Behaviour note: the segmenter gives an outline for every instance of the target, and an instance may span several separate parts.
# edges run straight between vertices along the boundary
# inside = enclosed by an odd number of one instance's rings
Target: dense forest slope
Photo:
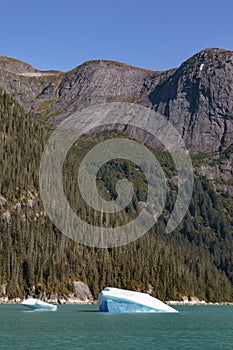
[[[6,292],[9,297],[22,296],[33,289],[39,292],[47,290],[60,293],[73,292],[72,281],[80,280],[88,284],[96,298],[101,289],[107,285],[144,291],[150,290],[153,295],[163,299],[178,299],[184,295],[195,296],[210,301],[233,300],[233,181],[232,177],[233,149],[232,143],[233,119],[233,52],[220,49],[205,49],[186,61],[178,68],[163,72],[155,72],[112,61],[89,61],[66,73],[55,71],[39,71],[28,64],[8,57],[0,57],[0,86],[5,90],[0,90],[0,161],[1,165],[0,180],[0,286],[0,294]],[[50,133],[46,126],[53,126],[74,112],[95,104],[112,101],[135,102],[151,108],[165,115],[178,130],[184,139],[192,155],[195,172],[195,184],[193,196],[189,209],[183,221],[173,234],[165,234],[165,226],[173,207],[177,194],[176,179],[177,175],[172,160],[166,152],[154,150],[166,174],[170,188],[167,195],[166,205],[157,225],[147,234],[137,241],[126,246],[112,249],[92,249],[78,244],[68,239],[57,230],[46,215],[39,195],[38,172],[42,152]],[[89,223],[99,224],[122,224],[139,213],[146,195],[146,181],[144,175],[133,164],[120,161],[107,163],[99,173],[98,184],[99,190],[106,199],[114,198],[116,179],[128,177],[134,185],[135,195],[131,204],[115,217],[102,218],[85,204],[77,190],[77,167],[85,153],[94,145],[109,137],[114,137],[114,132],[92,135],[87,135],[69,152],[64,169],[64,189],[74,211]]]
[[[193,160],[195,170],[195,186],[192,200],[185,218],[178,228],[171,234],[165,234],[165,226],[173,207],[176,196],[176,173],[173,162],[167,153],[154,150],[166,174],[170,188],[163,213],[158,223],[151,231],[135,242],[118,248],[106,249],[88,248],[68,239],[57,230],[44,212],[38,188],[38,171],[41,155],[50,131],[33,117],[26,114],[21,106],[10,96],[1,89],[0,96],[0,150],[1,154],[0,193],[0,285],[6,285],[6,292],[9,297],[23,296],[26,290],[29,294],[34,285],[37,291],[50,290],[60,294],[72,291],[72,281],[80,280],[88,284],[95,298],[102,288],[108,285],[118,287],[150,292],[161,299],[180,299],[183,295],[195,296],[208,301],[233,301],[233,200],[227,188],[218,187],[198,170],[203,165],[202,171],[207,170],[205,155],[195,154]],[[145,196],[146,184],[143,174],[132,163],[118,162],[108,162],[99,174],[98,184],[100,192],[105,196],[114,197],[114,185],[118,177],[129,177],[134,185],[135,195],[131,204],[115,219],[121,225],[129,216],[133,218],[138,212]],[[100,218],[85,205],[77,191],[77,168],[80,161],[89,148],[108,137],[114,137],[113,132],[93,135],[87,135],[69,152],[64,169],[64,189],[74,210],[89,223],[100,224]],[[228,161],[231,154],[231,147],[224,147],[215,153],[215,164],[207,166],[216,166],[221,158],[223,163]],[[151,73],[140,71],[139,75],[146,75]]]

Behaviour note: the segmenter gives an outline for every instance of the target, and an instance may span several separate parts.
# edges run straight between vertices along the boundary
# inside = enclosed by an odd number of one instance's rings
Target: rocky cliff
[[[233,133],[233,52],[219,49],[207,49],[195,55],[181,65],[174,73],[171,77],[161,84],[157,85],[153,92],[149,96],[155,110],[166,116],[179,131],[183,138],[193,151],[200,151],[202,152],[217,151],[232,144]]]

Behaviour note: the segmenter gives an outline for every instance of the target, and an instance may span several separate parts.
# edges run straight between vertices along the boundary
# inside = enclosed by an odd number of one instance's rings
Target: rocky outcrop
[[[30,65],[24,62],[11,58],[3,56],[0,56],[0,86],[8,93],[12,96],[24,107],[27,112],[32,112],[34,106],[33,101],[38,99],[38,103],[40,103],[40,98],[38,98],[42,92],[50,86],[52,87],[56,85],[55,82],[59,83],[63,75],[63,73],[56,71],[42,71],[35,69]],[[50,97],[55,96],[54,90],[52,92]],[[46,105],[49,104],[47,100]]]
[[[72,281],[74,291],[73,295],[70,295],[70,297],[76,298],[81,302],[92,302],[93,300],[93,296],[87,284],[84,283],[80,281],[74,281],[73,283]]]
[[[27,212],[27,217],[32,219],[36,221],[40,218],[44,218],[47,214],[43,211],[41,211],[41,202],[39,197],[39,193],[34,189],[31,188],[24,192],[21,197],[16,200],[16,199],[12,202],[8,200],[3,196],[0,193],[0,218],[4,219],[5,221],[10,222],[12,214],[16,213],[21,214],[22,219],[25,219],[25,209]]]
[[[0,195],[0,209],[3,208],[7,207],[7,199]]]
[[[81,304],[94,303],[94,299],[92,294],[88,286],[84,283],[80,281],[74,281],[69,283],[68,283],[66,292],[62,293],[54,292],[49,291],[44,289],[41,284],[37,285],[27,289],[24,294],[24,298],[33,297],[44,301],[49,303],[68,304]],[[12,299],[9,298],[7,294],[7,284],[2,284],[4,285],[0,285],[0,304],[9,303],[18,303],[22,302],[23,298],[19,297],[15,297]]]
[[[4,56],[1,56],[0,59],[0,70],[14,74],[20,74],[21,72],[34,73],[39,71],[35,69],[29,64],[16,59]]]
[[[204,158],[200,164],[197,168],[198,172],[203,175],[207,177],[211,180],[214,185],[214,187],[221,190],[225,193],[232,196],[233,194],[233,157],[232,146],[226,151],[220,154],[219,152],[214,155]]]

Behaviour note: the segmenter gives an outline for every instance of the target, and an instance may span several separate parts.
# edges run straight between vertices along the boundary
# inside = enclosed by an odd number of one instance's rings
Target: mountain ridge
[[[233,138],[233,51],[215,48],[207,48],[195,54],[183,62],[179,67],[164,71],[153,71],[135,67],[123,63],[106,60],[90,60],[66,72],[50,71],[39,71],[28,64],[11,58],[0,57],[0,86],[20,103],[27,112],[43,121],[50,126],[54,127],[73,113],[97,104],[112,102],[123,102],[140,104],[153,109],[166,117],[176,128],[192,154],[207,154],[204,166],[199,166],[199,171],[210,178],[214,177],[220,189],[228,188],[233,193],[231,182],[233,159],[233,154],[228,152],[228,157],[223,156],[220,152],[226,152],[231,146]],[[27,75],[19,75],[25,65]],[[216,164],[217,159],[221,160],[221,164]]]
[[[42,71],[34,68],[27,63],[6,57],[0,57],[0,85],[5,91],[13,96],[24,108],[28,112],[35,116],[44,118],[50,125],[55,126],[61,121],[75,112],[96,104],[110,102],[122,102],[137,103],[153,109],[166,116],[176,127],[192,151],[215,151],[230,145],[233,133],[232,120],[232,109],[233,93],[231,87],[233,80],[233,52],[228,50],[213,48],[208,48],[197,53],[182,63],[179,67],[164,71],[153,71],[128,65],[124,63],[107,60],[90,60],[66,72],[52,71]],[[211,135],[207,138],[203,131]]]

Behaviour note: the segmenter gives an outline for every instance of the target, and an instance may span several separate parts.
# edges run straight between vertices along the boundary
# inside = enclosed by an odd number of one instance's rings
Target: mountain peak
[[[200,51],[192,56],[182,64],[182,66],[187,65],[191,65],[197,63],[202,63],[207,62],[205,63],[223,62],[228,63],[233,60],[233,51],[223,49],[219,48],[207,48],[205,49]]]
[[[49,75],[62,73],[59,71],[53,70],[43,71],[35,68],[31,65],[27,63],[17,59],[5,56],[0,56],[0,70],[10,73],[18,75],[26,76],[30,77],[35,76]]]
[[[156,71],[150,70],[148,69],[135,66],[125,63],[117,61],[112,60],[100,59],[97,59],[93,60],[89,60],[84,62],[73,69],[67,72],[68,73],[72,72],[84,67],[86,68],[91,67],[100,68],[98,67],[107,68],[117,68],[125,70],[135,70],[143,72],[146,74],[155,74],[158,72]]]
[[[17,74],[18,73],[22,71],[29,72],[34,72],[39,71],[35,69],[29,64],[17,59],[5,56],[0,56],[0,70],[3,70],[8,72]]]

